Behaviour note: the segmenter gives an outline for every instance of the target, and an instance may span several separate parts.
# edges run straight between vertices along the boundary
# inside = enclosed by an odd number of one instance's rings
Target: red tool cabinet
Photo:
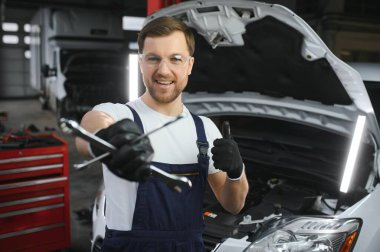
[[[68,167],[68,151],[66,142],[53,134],[33,136],[24,148],[0,150],[0,251],[50,251],[70,247],[70,221]]]

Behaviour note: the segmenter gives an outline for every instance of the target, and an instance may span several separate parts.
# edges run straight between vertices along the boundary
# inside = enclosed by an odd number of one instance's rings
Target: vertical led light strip
[[[128,87],[129,85],[128,96],[128,101],[130,101],[134,100],[138,98],[138,70],[138,54],[129,54],[128,58],[129,66]]]
[[[359,149],[361,143],[361,139],[363,134],[366,118],[365,116],[359,115],[356,124],[348,156],[343,176],[340,188],[340,192],[347,193],[352,177]]]

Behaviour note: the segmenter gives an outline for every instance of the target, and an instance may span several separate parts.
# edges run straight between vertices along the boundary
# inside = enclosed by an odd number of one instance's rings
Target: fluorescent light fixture
[[[145,18],[143,17],[123,16],[122,22],[123,28],[123,30],[136,31],[140,31],[142,28],[145,21]]]
[[[129,74],[128,78],[129,82],[129,89],[128,91],[129,101],[132,101],[138,98],[138,74],[139,69],[138,64],[138,54],[129,54],[128,59],[129,65],[128,70],[129,68]]]
[[[8,44],[18,44],[19,40],[18,36],[14,35],[3,35],[2,39],[3,43]]]
[[[136,42],[129,42],[128,47],[130,50],[138,50],[138,43]]]
[[[358,154],[365,125],[366,117],[359,114],[356,124],[348,156],[340,188],[341,193],[347,193],[349,188],[353,173],[357,157]]]
[[[30,33],[31,31],[31,25],[29,24],[24,24],[24,32]]]
[[[30,50],[26,50],[25,52],[24,50],[24,56],[26,59],[30,59],[31,57],[31,51]]]
[[[18,30],[18,24],[16,23],[5,22],[3,23],[2,24],[2,29],[3,31],[12,32],[17,32]]]
[[[25,44],[29,45],[31,42],[31,37],[29,36],[25,36],[24,39],[24,44]]]

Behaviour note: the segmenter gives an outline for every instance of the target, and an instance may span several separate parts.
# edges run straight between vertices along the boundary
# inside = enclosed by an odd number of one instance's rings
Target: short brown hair
[[[160,17],[153,20],[146,24],[139,33],[137,38],[139,49],[139,51],[141,54],[144,48],[144,44],[146,37],[157,37],[166,36],[176,31],[180,31],[184,33],[190,55],[193,56],[195,48],[195,43],[194,36],[192,32],[188,26],[179,19],[174,17],[164,16],[165,17]]]

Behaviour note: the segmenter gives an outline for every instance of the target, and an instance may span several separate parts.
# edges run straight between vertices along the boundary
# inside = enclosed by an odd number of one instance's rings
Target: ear
[[[188,75],[191,75],[192,70],[195,59],[194,61],[194,57],[191,57],[189,61]]]

